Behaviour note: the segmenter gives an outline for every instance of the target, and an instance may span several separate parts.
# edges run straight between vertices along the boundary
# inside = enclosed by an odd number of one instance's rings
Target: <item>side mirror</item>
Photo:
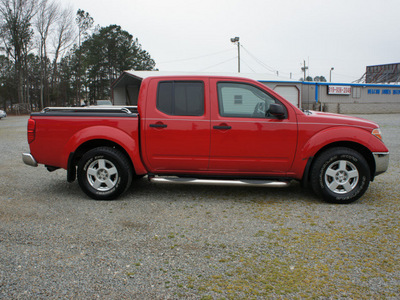
[[[283,106],[281,104],[273,103],[274,104],[270,104],[269,110],[266,112],[273,116],[277,117],[277,118],[281,119],[285,117],[285,110]]]

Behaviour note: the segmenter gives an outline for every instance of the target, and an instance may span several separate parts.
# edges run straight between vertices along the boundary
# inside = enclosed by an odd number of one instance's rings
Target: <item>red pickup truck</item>
[[[94,199],[113,200],[128,189],[134,179],[146,175],[151,180],[190,183],[273,185],[285,185],[291,180],[301,181],[304,186],[309,186],[326,201],[334,203],[350,203],[362,196],[375,176],[388,170],[389,151],[382,141],[381,132],[378,125],[370,121],[346,116],[300,110],[260,82],[244,78],[209,76],[154,76],[140,80],[136,107],[45,108],[41,113],[32,113],[28,123],[28,138],[30,153],[23,153],[23,161],[32,167],[43,163],[50,172],[59,168],[67,169],[67,180],[71,182],[78,178],[79,185],[86,194]]]

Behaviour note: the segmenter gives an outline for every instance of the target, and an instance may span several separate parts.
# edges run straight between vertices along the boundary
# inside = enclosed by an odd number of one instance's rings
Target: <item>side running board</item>
[[[242,180],[210,179],[185,178],[175,177],[159,177],[149,176],[149,180],[152,182],[171,183],[199,185],[220,185],[224,186],[229,185],[242,186],[265,187],[286,187],[290,185],[290,182],[286,181],[279,181],[257,180],[248,180],[242,179]]]

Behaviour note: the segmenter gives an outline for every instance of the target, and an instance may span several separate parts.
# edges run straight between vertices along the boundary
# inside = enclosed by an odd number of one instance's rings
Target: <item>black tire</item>
[[[354,202],[364,194],[368,188],[370,180],[370,168],[364,157],[356,151],[345,147],[339,147],[328,149],[316,158],[311,169],[311,185],[315,193],[321,196],[326,202],[340,204],[346,204]]]
[[[133,173],[131,164],[127,157],[118,150],[108,147],[98,147],[87,152],[83,155],[78,164],[78,170],[77,175],[79,184],[82,190],[90,197],[96,200],[114,200],[129,188],[132,182]]]

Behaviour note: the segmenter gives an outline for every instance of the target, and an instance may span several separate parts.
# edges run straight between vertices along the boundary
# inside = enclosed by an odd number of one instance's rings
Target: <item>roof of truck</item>
[[[212,76],[235,77],[241,77],[253,79],[259,81],[276,81],[287,80],[287,78],[280,77],[275,75],[262,73],[235,73],[221,72],[206,72],[208,73],[200,72],[186,72],[164,71],[140,71],[131,70],[123,72],[143,79],[148,77],[157,76]]]
[[[141,71],[129,70],[123,72],[119,77],[112,85],[114,87],[125,83],[126,80],[132,81],[134,79],[141,81],[146,78],[150,77],[171,76],[207,76],[230,77],[236,77],[247,78],[263,82],[264,81],[291,81],[296,82],[296,80],[279,77],[275,75],[268,74],[262,73],[214,73],[192,72],[185,72],[163,71]]]

